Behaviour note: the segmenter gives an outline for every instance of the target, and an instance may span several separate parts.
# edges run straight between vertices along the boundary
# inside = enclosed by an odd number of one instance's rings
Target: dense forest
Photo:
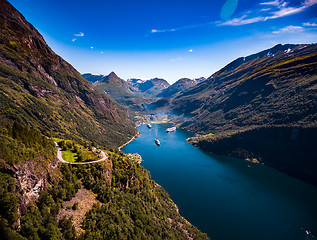
[[[183,218],[178,212],[177,206],[173,202],[166,191],[152,180],[149,172],[139,165],[131,161],[124,153],[113,150],[107,150],[108,161],[87,165],[70,165],[56,162],[56,147],[51,139],[43,135],[38,131],[20,124],[0,121],[0,127],[1,149],[0,160],[0,230],[3,234],[3,239],[134,239],[186,239],[190,237],[194,239],[208,239],[207,235],[203,234]],[[96,194],[99,204],[95,204],[86,214],[82,222],[83,233],[77,235],[71,216],[58,218],[58,214],[61,208],[65,208],[63,202],[73,198],[82,185]],[[30,189],[40,181],[46,182],[35,199],[30,197]],[[26,185],[20,180],[25,177],[37,179]],[[21,176],[20,170],[28,167],[30,172],[24,172],[25,176]],[[72,210],[77,211],[78,203],[71,206]]]

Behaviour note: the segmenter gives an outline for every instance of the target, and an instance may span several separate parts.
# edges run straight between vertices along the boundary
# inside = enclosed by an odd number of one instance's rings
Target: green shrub
[[[77,210],[78,208],[78,202],[75,202],[72,206],[73,211],[74,210]]]

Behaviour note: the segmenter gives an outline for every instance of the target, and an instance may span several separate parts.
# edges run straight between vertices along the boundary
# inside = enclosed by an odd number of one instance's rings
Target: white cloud
[[[265,19],[265,17],[257,17],[245,19],[247,18],[247,15],[245,15],[239,18],[235,18],[219,24],[219,26],[226,26],[224,25],[233,26],[237,26],[244,25],[257,22],[264,21]]]
[[[274,19],[286,16],[296,14],[294,13],[298,13],[302,11],[308,7],[303,6],[301,7],[297,7],[299,8],[294,7],[282,8],[278,11],[271,13],[274,15],[266,17],[265,16],[265,20],[270,19]]]
[[[158,33],[169,32],[173,32],[177,30],[175,29],[163,29],[161,30],[153,29],[152,28],[151,33]]]
[[[189,52],[193,52],[192,48],[191,50],[190,48]]]
[[[273,19],[279,18],[295,14],[301,12],[310,7],[317,4],[317,0],[306,0],[300,5],[296,7],[287,7],[288,2],[281,0],[273,0],[275,1],[263,2],[259,5],[268,6],[267,8],[259,9],[258,12],[264,14],[264,15],[249,17],[253,12],[249,11],[245,12],[243,16],[222,22],[211,22],[199,24],[189,25],[176,28],[164,29],[152,29],[150,33],[158,33],[173,32],[188,29],[196,28],[204,26],[212,25],[223,26],[237,26],[249,24],[259,22],[263,22],[268,20]],[[315,26],[314,24],[310,26]]]
[[[208,22],[206,23],[197,24],[182,26],[182,27],[167,29],[159,29],[161,30],[156,29],[152,29],[151,32],[152,33],[156,33],[173,32],[183,30],[196,28],[204,26],[213,25],[216,23],[214,22]]]
[[[75,42],[77,39],[77,38],[75,38],[71,40],[73,41],[71,42]]]
[[[291,26],[287,26],[276,31],[273,31],[274,34],[287,33],[291,33],[300,32],[304,31],[304,28],[300,26],[296,26],[290,25]]]
[[[317,27],[317,23],[313,23],[307,22],[302,24],[304,25],[303,26]]]
[[[84,35],[85,34],[81,32],[77,34],[73,34],[77,37],[83,37]]]
[[[170,62],[174,62],[181,61],[184,59],[180,57],[178,58],[169,59]]]
[[[270,12],[269,11],[267,16],[262,16],[250,17],[246,14],[239,18],[235,18],[222,23],[218,24],[218,26],[224,25],[235,26],[244,25],[252,23],[261,22],[271,19],[275,19],[278,18],[295,14],[301,12],[310,7],[316,4],[317,4],[317,0],[305,0],[300,6],[294,7],[287,7],[288,3],[283,1],[275,0],[276,1],[267,2],[263,2],[259,4],[262,5],[268,5],[273,6],[278,9],[277,10],[277,11]],[[272,9],[263,9],[259,11],[267,11]]]
[[[270,11],[272,9],[270,8],[266,8],[264,9],[259,10],[261,11]]]
[[[267,2],[263,2],[259,4],[262,5],[267,5],[278,6],[282,4],[280,3],[284,1],[274,0],[276,1]]]
[[[305,0],[304,4],[302,5],[309,7],[317,3],[317,0]]]
[[[89,48],[93,49],[95,47],[92,46]]]

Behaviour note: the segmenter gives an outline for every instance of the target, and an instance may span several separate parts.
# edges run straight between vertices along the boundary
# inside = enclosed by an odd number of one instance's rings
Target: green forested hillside
[[[56,148],[53,141],[44,136],[38,131],[24,126],[16,122],[10,123],[0,121],[0,143],[1,147],[0,156],[0,225],[1,239],[61,239],[65,232],[74,232],[72,225],[58,227],[57,215],[60,208],[60,201],[70,199],[75,195],[80,185],[75,175],[69,170],[68,165],[63,165],[56,169]]]
[[[69,64],[56,54],[48,47],[43,38],[33,26],[25,20],[23,16],[6,1],[0,0],[0,17],[0,114],[1,118],[19,122],[39,129],[46,134],[61,135],[65,137],[80,140],[94,140],[100,144],[114,147],[120,145],[136,133],[127,111],[104,94],[100,93],[88,82]]]
[[[73,166],[56,162],[56,149],[52,140],[41,135],[37,130],[28,128],[18,123],[1,122],[0,135],[1,144],[0,161],[0,229],[3,239],[139,239],[208,239],[206,235],[202,233],[180,216],[177,208],[166,191],[152,180],[148,171],[139,165],[132,162],[125,154],[114,151],[106,151],[109,157],[106,161],[95,164]],[[95,193],[100,202],[87,212],[82,221],[82,228],[86,231],[78,235],[73,225],[73,218],[59,217],[60,208],[65,208],[63,201],[71,200],[80,188],[81,184]],[[77,207],[73,205],[72,211],[76,211]]]
[[[153,181],[150,176],[149,172],[139,165],[131,162],[124,153],[109,152],[109,156],[112,163],[111,178],[105,178],[105,173],[110,171],[104,163],[87,166],[77,166],[73,168],[87,189],[92,189],[93,192],[97,194],[97,198],[102,204],[94,206],[87,214],[82,227],[87,231],[82,235],[83,239],[182,239],[208,239],[206,235],[200,232],[182,217],[180,215],[176,206],[170,198],[167,192]]]
[[[249,128],[278,125],[309,126],[316,126],[316,108],[317,48],[317,44],[311,44],[309,45],[278,45],[273,48],[245,58],[240,58],[234,61],[213,75],[205,81],[184,92],[172,100],[172,109],[179,114],[193,117],[194,122],[186,124],[186,128],[201,133],[218,133],[231,132]]]
[[[180,94],[170,101],[173,112],[184,117],[182,127],[199,134],[197,137],[190,139],[190,142],[203,149],[221,154],[225,154],[243,158],[255,157],[267,164],[316,184],[317,172],[316,150],[314,133],[317,127],[317,44],[297,45],[278,45],[272,48],[253,55],[235,60],[214,74],[205,81]]]
[[[144,111],[146,105],[149,101],[149,100],[141,97],[134,92],[130,90],[130,87],[127,82],[121,79],[113,72],[106,76],[104,76],[98,81],[93,84],[94,86],[102,92],[106,94],[114,99],[120,104],[127,107],[131,110],[136,111]]]
[[[51,137],[58,137],[67,140],[72,139],[75,147],[78,143],[93,142],[106,148],[116,148],[137,132],[130,120],[128,111],[97,90],[76,71],[73,67],[58,56],[48,47],[42,37],[33,26],[26,21],[22,15],[5,0],[0,0],[0,147],[0,239],[41,239],[46,240],[67,239],[207,239],[207,237],[180,216],[175,205],[166,192],[151,179],[149,173],[142,167],[131,162],[123,153],[107,151],[109,158],[97,164],[76,166],[59,162],[56,156],[56,148]],[[73,217],[65,217],[61,212],[70,211],[74,213],[81,210],[76,202],[71,206],[64,207],[64,203],[75,199],[82,189],[82,185],[94,192],[97,197],[99,204],[83,213],[83,218],[76,222]],[[85,232],[76,232],[75,226],[83,228]]]

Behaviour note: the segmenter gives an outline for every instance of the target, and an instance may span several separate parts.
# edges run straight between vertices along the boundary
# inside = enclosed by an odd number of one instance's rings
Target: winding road
[[[62,151],[60,147],[57,143],[57,142],[54,141],[55,144],[57,148],[57,156],[58,160],[64,163],[72,164],[74,165],[87,164],[91,164],[100,162],[105,160],[108,159],[108,158],[104,151],[101,151],[102,158],[101,159],[89,162],[69,162],[64,160],[62,156]]]

